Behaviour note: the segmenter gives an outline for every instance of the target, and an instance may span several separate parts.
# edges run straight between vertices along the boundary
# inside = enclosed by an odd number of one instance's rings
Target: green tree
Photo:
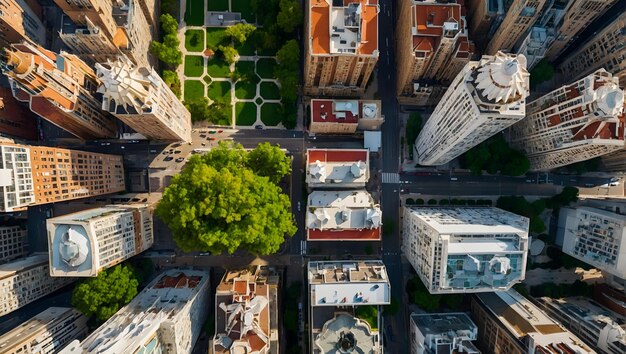
[[[166,34],[163,39],[163,43],[152,41],[149,49],[152,54],[158,57],[159,60],[168,65],[174,68],[178,66],[182,63],[182,52],[178,48],[180,43],[176,35],[177,34]]]
[[[282,119],[281,121],[284,127],[288,129],[294,129],[297,124],[297,108],[295,103],[288,99],[295,99],[295,97],[288,96],[286,100],[284,95],[283,97],[283,103],[281,109],[282,115]],[[292,92],[290,92],[293,96],[297,95],[294,87]],[[284,90],[281,86],[281,92]]]
[[[281,95],[283,98],[283,102],[285,105],[294,103],[297,97],[297,86],[299,83],[299,70],[300,52],[298,44],[295,40],[290,40],[285,43],[277,53],[277,58],[278,64],[274,69],[274,75],[279,81],[281,85],[280,90]]]
[[[239,23],[235,25],[230,27],[225,30],[225,35],[231,38],[236,42],[242,45],[250,35],[256,30],[256,26],[249,24]]]
[[[166,188],[156,210],[157,215],[162,219],[172,232],[175,241],[180,248],[187,252],[194,250],[207,251],[217,254],[224,252],[232,253],[241,248],[255,254],[265,255],[275,253],[287,237],[293,236],[296,231],[289,198],[278,186],[270,182],[268,178],[259,175],[246,166],[247,154],[241,145],[222,143],[203,156],[195,155],[191,157],[182,172],[173,178],[171,185]]]
[[[234,47],[230,46],[224,46],[220,45],[218,48],[224,58],[224,59],[229,65],[234,63],[238,61],[239,59],[239,54],[237,50]]]
[[[162,14],[159,19],[161,27],[162,32],[165,34],[176,34],[178,30],[178,23],[175,18],[171,15],[166,13],[167,14]]]
[[[220,102],[215,102],[209,106],[209,100],[205,97],[200,97],[190,100],[184,102],[184,104],[191,114],[192,122],[207,121],[217,124],[224,124],[229,122],[231,117],[227,116],[225,112],[230,105]]]
[[[291,159],[281,150],[279,145],[272,145],[268,142],[258,144],[256,148],[248,153],[247,158],[247,166],[251,169],[258,175],[268,177],[272,183],[279,183],[283,177],[291,173]]]
[[[73,289],[71,304],[84,314],[88,316],[96,315],[97,320],[103,322],[109,318],[123,306],[129,303],[137,293],[137,289],[139,282],[136,274],[133,268],[128,265],[117,265],[117,266],[101,271],[97,277],[88,279],[81,282]]]
[[[281,66],[287,69],[293,69],[297,70],[299,65],[300,57],[300,51],[298,43],[294,40],[290,40],[285,43],[277,53],[276,57],[280,65]]]
[[[378,329],[378,312],[377,307],[370,305],[363,305],[361,306],[357,306],[355,312],[356,317],[365,320],[369,324],[372,329]]]
[[[292,0],[280,0],[279,6],[280,10],[277,16],[276,20],[276,24],[286,33],[291,33],[302,24],[303,16],[302,10],[298,1]]]
[[[169,86],[172,91],[176,96],[176,97],[180,99],[181,95],[181,83],[178,76],[175,72],[168,70],[164,70],[162,74],[162,77],[165,83]]]
[[[429,205],[437,205],[437,200],[435,199],[429,199],[427,203]]]
[[[440,306],[441,296],[439,295],[431,295],[420,279],[419,277],[415,276],[407,282],[406,289],[410,302],[416,305],[422,309],[426,311],[431,312],[438,310]]]

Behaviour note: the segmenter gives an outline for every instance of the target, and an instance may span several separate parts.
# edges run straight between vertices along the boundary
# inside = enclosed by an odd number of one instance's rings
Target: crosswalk
[[[393,173],[383,172],[382,175],[382,183],[385,184],[396,184],[400,183],[399,173]]]

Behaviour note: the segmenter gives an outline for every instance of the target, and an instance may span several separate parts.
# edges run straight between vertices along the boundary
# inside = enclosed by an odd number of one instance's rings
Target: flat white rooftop
[[[340,187],[342,184],[347,185],[365,185],[369,178],[369,151],[365,149],[307,149],[307,171],[306,178],[307,182],[310,186],[325,185]]]
[[[518,251],[522,252],[519,248],[519,242],[506,242],[504,241],[491,239],[482,241],[468,241],[464,238],[463,242],[450,242],[447,246],[449,255],[458,254],[492,254],[509,253]]]
[[[307,213],[306,218],[307,224],[307,228],[320,229],[370,229],[379,227],[381,224],[381,211],[378,205],[374,201],[371,195],[365,190],[349,190],[347,191],[315,191],[310,194],[307,203]]]
[[[528,231],[529,219],[497,208],[471,207],[413,207],[409,209],[412,215],[424,221],[431,227],[441,234],[461,234],[465,235],[496,234],[502,235],[507,234],[527,235]]]

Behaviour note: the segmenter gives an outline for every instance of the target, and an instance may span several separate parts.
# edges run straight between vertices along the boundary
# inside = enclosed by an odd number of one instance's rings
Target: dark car
[[[256,124],[255,129],[264,129],[263,125],[257,125]]]
[[[182,157],[180,157],[176,159],[175,162],[179,163],[184,161],[185,159]]]
[[[173,157],[172,156],[168,156],[164,158],[164,161],[169,161],[173,160]]]

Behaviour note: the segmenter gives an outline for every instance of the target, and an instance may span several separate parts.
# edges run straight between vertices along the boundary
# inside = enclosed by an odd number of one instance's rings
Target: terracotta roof
[[[333,103],[336,100],[313,99],[315,100],[311,100],[312,115],[311,119],[315,122],[340,123],[347,124],[357,124],[359,115],[353,115],[351,111],[340,111],[345,113],[345,118],[338,119],[334,112]],[[358,111],[360,115],[361,113],[362,105],[360,101],[358,101]]]
[[[367,163],[367,150],[358,149],[358,150],[325,149],[324,149],[307,149],[308,155],[308,163],[312,163],[318,160],[321,162],[350,162],[363,161]]]
[[[378,49],[378,17],[377,19],[378,9],[376,5],[376,1],[371,1],[361,0],[362,8],[362,12],[361,17],[363,22],[361,30],[361,35],[362,41],[359,50],[359,54],[364,54],[371,55],[374,51]]]
[[[413,20],[413,27],[417,33],[413,36],[413,43],[415,51],[434,51],[439,47],[440,39],[443,33],[443,26],[444,22],[455,22],[459,24],[460,31],[466,26],[464,16],[465,10],[463,0],[459,0],[455,3],[440,4],[426,3],[415,3],[412,9],[414,17]],[[459,38],[459,47],[456,56],[460,58],[468,58],[474,51],[474,47],[473,43],[469,42],[467,37],[463,36]]]
[[[365,241],[380,240],[381,238],[381,228],[375,229],[351,230],[327,230],[307,229],[307,239],[315,241],[318,240],[335,241],[352,240],[350,241],[361,240]]]
[[[330,6],[325,0],[312,0],[311,3],[312,6],[311,11],[310,34],[312,41],[312,54],[330,54]]]

